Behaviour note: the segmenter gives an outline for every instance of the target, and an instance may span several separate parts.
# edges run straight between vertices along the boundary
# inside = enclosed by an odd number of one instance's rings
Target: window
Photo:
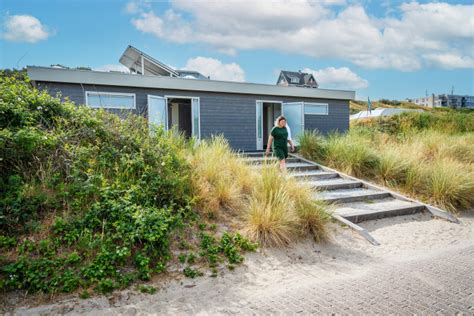
[[[300,81],[298,77],[290,77],[291,83],[299,83],[299,81]]]
[[[304,114],[307,115],[328,115],[328,104],[324,103],[309,103],[305,102],[304,105]]]
[[[87,105],[93,108],[104,108],[127,109],[135,109],[136,106],[135,101],[135,94],[127,93],[118,93],[104,92],[86,91],[86,105]]]

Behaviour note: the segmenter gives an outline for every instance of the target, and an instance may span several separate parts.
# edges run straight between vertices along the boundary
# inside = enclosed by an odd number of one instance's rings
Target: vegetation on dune
[[[324,137],[314,132],[306,132],[301,138],[301,153],[306,157],[353,175],[375,181],[422,200],[454,212],[472,208],[474,203],[474,112],[470,111],[443,110],[424,113],[405,113],[394,116],[357,121],[352,124],[351,129],[346,135],[335,134]]]
[[[427,108],[410,102],[393,100],[382,99],[377,101],[371,101],[371,105],[372,109],[381,108],[396,108],[417,109],[421,109],[426,110]],[[350,101],[350,114],[354,114],[363,111],[367,111],[367,101]]]
[[[361,126],[365,127],[392,135],[407,134],[411,134],[416,131],[422,131],[427,129],[431,129],[451,134],[454,133],[461,133],[474,131],[474,111],[467,110],[438,109],[427,112],[409,112],[398,115],[365,119],[357,120],[351,122],[351,127],[356,127]]]
[[[197,207],[202,214],[214,218],[226,218],[244,231],[246,236],[263,246],[283,246],[293,242],[299,238],[310,235],[317,241],[325,239],[327,234],[325,228],[328,217],[326,212],[327,206],[320,201],[314,200],[312,190],[294,179],[281,174],[271,160],[266,161],[261,172],[249,168],[236,153],[231,150],[229,145],[223,137],[219,136],[201,142],[200,146],[194,149],[189,158],[194,171],[193,182],[197,198]]]
[[[327,209],[327,205],[320,201],[313,198],[314,192],[308,187],[294,179],[280,173],[274,164],[267,164],[263,169],[261,174],[256,179],[256,183],[253,191],[250,197],[248,210],[245,216],[245,231],[250,238],[266,246],[277,246],[279,247],[287,245],[293,241],[299,236],[306,236],[309,234],[317,241],[324,240],[327,236],[325,225],[328,220]]]
[[[251,233],[248,212],[273,202],[271,212],[284,211],[290,219],[291,239],[310,233],[318,241],[325,236],[325,206],[309,200],[310,193],[294,182],[294,188],[278,174],[260,174],[249,168],[229,146],[222,136],[196,143],[173,130],[168,132],[158,128],[150,130],[146,119],[132,115],[120,117],[102,110],[95,110],[58,99],[31,87],[27,78],[13,74],[0,76],[0,291],[24,290],[28,293],[80,292],[80,297],[88,298],[93,290],[104,293],[127,286],[136,281],[147,280],[171,267],[189,277],[197,277],[210,271],[210,276],[216,276],[223,266],[232,269],[244,260],[242,252],[255,250],[257,245],[240,234],[227,231],[234,228]],[[277,220],[264,241],[256,235],[248,235],[264,245],[277,244],[266,240],[274,240],[280,226]],[[265,183],[270,177],[289,184],[277,186],[276,198],[269,198],[271,189]],[[152,285],[139,285],[137,290],[152,294],[155,290]],[[266,188],[264,195],[259,193],[260,188]]]
[[[176,243],[195,240],[202,232],[199,228],[200,216],[194,210],[196,198],[192,180],[195,175],[187,159],[192,145],[174,131],[166,132],[158,128],[151,133],[144,118],[130,115],[122,119],[113,114],[65,102],[32,88],[27,81],[3,75],[0,79],[0,169],[1,177],[0,206],[0,290],[22,289],[32,292],[54,293],[59,292],[72,292],[82,287],[84,298],[91,287],[99,292],[108,292],[128,285],[134,280],[149,280],[153,275],[164,271],[168,261],[174,258],[170,248]],[[238,263],[235,259],[241,252],[252,248],[246,239],[234,234],[209,230],[208,234],[220,245],[214,254],[220,264],[224,262]],[[206,262],[206,256],[194,261]],[[188,264],[186,271],[194,268]]]
[[[190,163],[194,171],[192,179],[193,187],[198,198],[197,203],[197,208],[203,213],[215,217],[221,214],[221,210],[225,210],[228,212],[237,211],[244,207],[243,203],[245,195],[251,192],[254,182],[255,175],[243,161],[239,160],[237,155],[233,153],[227,141],[222,136],[218,136],[211,139],[201,141],[200,145],[193,149],[189,156]]]
[[[123,286],[136,279],[149,280],[152,273],[161,271],[169,258],[169,236],[175,228],[181,225],[191,214],[192,198],[188,175],[190,169],[171,138],[160,130],[150,136],[145,119],[134,116],[121,120],[118,116],[64,102],[31,88],[27,82],[6,77],[0,79],[1,98],[0,103],[0,171],[1,175],[0,210],[0,225],[2,240],[1,279],[0,287],[4,289],[24,289],[51,293],[73,291],[80,286],[86,288],[93,284],[98,291],[105,292]]]

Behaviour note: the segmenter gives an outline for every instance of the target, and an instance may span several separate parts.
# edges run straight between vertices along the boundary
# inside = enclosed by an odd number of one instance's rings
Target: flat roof
[[[226,93],[247,94],[277,96],[286,96],[310,98],[348,100],[355,100],[355,91],[297,87],[250,83],[210,80],[189,79],[185,78],[166,77],[110,72],[105,72],[74,69],[62,69],[47,67],[27,66],[27,72],[30,79],[34,81],[87,84],[133,87],[177,90],[217,92]]]

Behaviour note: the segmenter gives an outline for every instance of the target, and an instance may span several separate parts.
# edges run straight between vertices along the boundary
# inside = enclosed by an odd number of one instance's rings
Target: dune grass
[[[421,189],[423,189],[426,196],[435,203],[453,211],[460,209],[466,209],[474,205],[474,173],[465,170],[464,165],[457,161],[447,158],[435,160],[433,164],[426,168],[424,176],[425,182]]]
[[[226,139],[220,135],[209,140],[203,140],[192,152],[189,156],[189,160],[193,169],[192,178],[193,187],[195,191],[197,199],[197,206],[200,211],[212,216],[217,216],[222,211],[234,211],[243,207],[244,195],[251,191],[254,175],[250,169],[241,161],[237,157],[232,151]]]
[[[281,187],[264,192],[256,191],[250,198],[248,211],[245,217],[246,223],[245,232],[248,237],[264,246],[274,246],[281,247],[289,244],[296,239],[296,230],[297,216],[293,209],[293,205],[287,193]]]
[[[275,164],[268,164],[263,167],[261,174],[257,177],[255,187],[250,197],[248,212],[245,216],[246,224],[245,231],[249,237],[265,246],[275,246],[279,247],[287,245],[292,242],[298,237],[312,236],[315,241],[319,242],[327,238],[326,224],[328,220],[327,205],[321,201],[313,198],[314,193],[311,188],[280,172]]]
[[[313,199],[313,190],[290,177],[281,173],[277,165],[271,160],[265,162],[261,171],[250,168],[241,158],[238,154],[232,151],[227,141],[221,135],[208,140],[203,140],[190,153],[188,159],[192,168],[192,181],[195,194],[197,198],[196,205],[202,214],[216,218],[232,215],[232,219],[238,224],[249,238],[263,246],[272,247],[282,247],[308,235],[318,242],[323,240],[327,237],[326,224],[328,220],[327,207],[323,202]]]
[[[474,133],[471,113],[466,114],[447,111],[446,116],[462,116],[462,126],[454,127],[453,119],[441,116],[424,118],[418,114],[404,115],[404,118],[397,117],[355,124],[347,134],[337,134],[322,137],[316,133],[306,132],[301,138],[301,152],[304,156],[349,174],[371,180],[447,210],[455,212],[471,209],[474,205]],[[405,126],[397,133],[393,126]]]

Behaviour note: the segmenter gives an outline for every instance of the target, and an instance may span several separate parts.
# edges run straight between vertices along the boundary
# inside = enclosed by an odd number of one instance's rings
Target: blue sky
[[[280,69],[312,72],[322,88],[335,88],[356,90],[358,99],[367,99],[420,97],[427,93],[449,93],[453,87],[456,94],[474,94],[474,1],[450,1],[446,2],[382,0],[269,0],[265,1],[237,0],[179,0],[163,1],[141,0],[116,1],[108,0],[1,0],[0,5],[0,68],[15,68],[30,65],[48,66],[52,64],[63,64],[71,67],[86,66],[101,70],[120,69],[118,60],[127,45],[131,44],[173,67],[197,70],[216,79],[275,84]]]

